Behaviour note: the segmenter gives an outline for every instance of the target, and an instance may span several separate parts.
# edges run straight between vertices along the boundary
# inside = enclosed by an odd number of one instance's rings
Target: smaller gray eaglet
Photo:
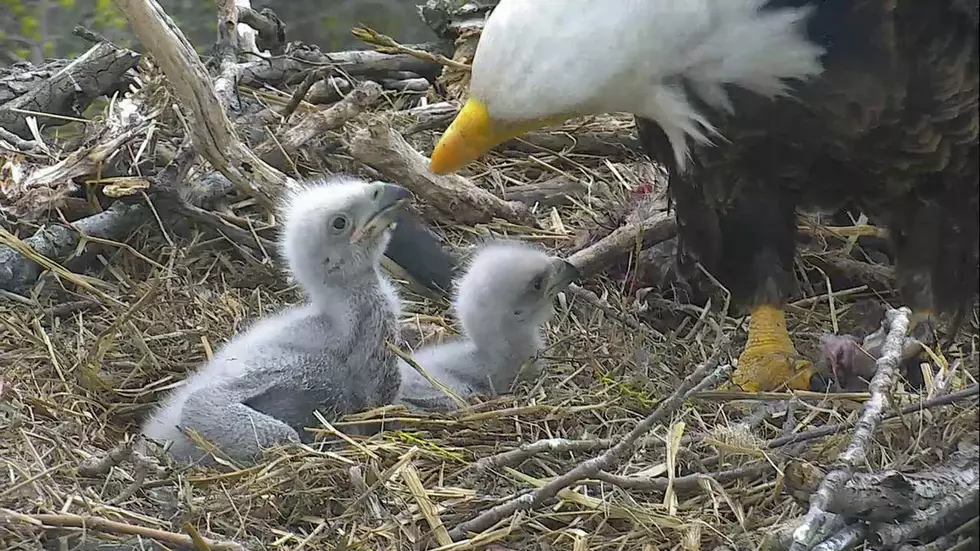
[[[554,315],[553,299],[579,275],[577,269],[569,263],[526,244],[508,241],[499,241],[486,245],[478,251],[457,285],[454,307],[462,326],[463,335],[461,339],[421,348],[413,358],[428,374],[464,398],[475,396],[494,396],[507,392],[519,375],[537,377],[542,367],[537,359],[522,371],[522,367],[544,348],[543,327]],[[396,401],[413,409],[446,410],[455,409],[454,402],[440,390],[434,387],[408,363],[399,361],[402,381]]]

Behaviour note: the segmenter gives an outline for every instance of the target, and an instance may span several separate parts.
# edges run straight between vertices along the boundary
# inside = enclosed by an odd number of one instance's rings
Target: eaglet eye
[[[541,291],[543,287],[545,275],[544,274],[540,274],[533,279],[532,278],[531,284],[531,288],[535,291]]]
[[[336,217],[332,220],[331,225],[334,230],[340,231],[344,230],[347,226],[348,222],[347,218],[342,215]]]

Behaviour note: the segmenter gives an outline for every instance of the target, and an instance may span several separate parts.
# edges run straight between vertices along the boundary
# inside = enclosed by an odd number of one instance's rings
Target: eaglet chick
[[[169,451],[176,460],[201,460],[207,456],[180,429],[193,429],[229,457],[242,463],[252,461],[264,447],[312,440],[303,427],[317,426],[314,409],[329,418],[390,403],[396,395],[400,379],[397,362],[386,346],[386,341],[397,342],[400,304],[393,286],[380,270],[380,259],[390,238],[391,223],[399,206],[411,198],[407,189],[391,184],[339,178],[305,187],[287,199],[282,212],[284,229],[280,241],[282,255],[291,273],[308,297],[308,302],[256,322],[250,329],[230,340],[216,355],[163,402],[143,426],[143,435],[157,441],[174,441]]]
[[[507,392],[525,364],[545,346],[541,327],[554,316],[553,299],[579,274],[573,265],[527,245],[515,242],[497,242],[485,246],[477,253],[464,274],[458,279],[454,306],[462,327],[463,337],[457,340],[421,348],[412,358],[431,376],[463,398],[475,396],[492,396]],[[412,409],[442,410],[447,411],[455,408],[455,403],[440,390],[434,387],[408,363],[399,361],[402,381],[395,401]],[[534,378],[540,372],[541,366],[536,360],[525,373]]]

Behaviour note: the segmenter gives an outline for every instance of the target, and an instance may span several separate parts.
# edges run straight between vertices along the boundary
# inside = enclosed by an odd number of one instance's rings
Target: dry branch
[[[0,126],[26,140],[32,137],[25,118],[31,114],[37,115],[39,125],[58,126],[72,121],[64,117],[80,117],[94,99],[126,88],[130,82],[124,75],[136,66],[140,58],[139,54],[107,43],[99,43],[32,89],[0,105]],[[38,113],[48,113],[62,117],[44,117]]]
[[[270,8],[264,8],[257,12],[249,7],[237,6],[238,21],[251,27],[257,31],[258,35],[256,46],[259,51],[267,51],[274,55],[281,55],[285,50],[285,24]]]
[[[410,117],[415,120],[415,123],[402,132],[406,136],[410,136],[423,130],[444,129],[448,126],[459,111],[459,106],[450,102],[438,102],[411,108],[396,112],[394,116],[405,116]]]
[[[805,551],[828,535],[826,527],[837,517],[827,509],[855,471],[864,461],[875,431],[885,414],[889,395],[897,377],[904,349],[905,337],[908,330],[910,311],[906,308],[888,311],[882,325],[888,327],[888,335],[880,357],[877,362],[877,370],[869,386],[872,397],[865,403],[848,447],[838,458],[841,467],[831,472],[824,478],[812,500],[804,521],[794,532],[791,551]]]
[[[48,225],[22,241],[38,254],[61,264],[77,252],[80,241],[87,236],[120,242],[137,227],[151,218],[151,210],[145,204],[116,201],[104,211],[77,221],[68,226],[60,225]],[[10,246],[0,245],[0,289],[16,293],[23,293],[35,283],[43,270],[41,266]],[[173,164],[153,179],[161,189],[172,189],[178,186],[189,168],[189,159],[182,159],[183,162]],[[203,201],[213,200],[217,194],[223,195],[226,190],[216,186],[200,189],[196,199]]]
[[[661,492],[666,491],[669,485],[674,491],[691,491],[696,490],[706,483],[721,484],[735,480],[755,478],[775,468],[770,462],[761,462],[756,464],[712,473],[695,473],[670,479],[666,477],[646,477],[617,475],[605,472],[601,472],[596,475],[596,479],[616,486],[625,489],[654,492]]]
[[[608,438],[589,440],[574,440],[559,438],[549,438],[520,445],[515,449],[482,458],[475,463],[473,467],[474,471],[478,473],[493,469],[517,465],[535,456],[546,453],[557,455],[563,453],[583,453],[601,451],[612,447],[617,443],[616,439]],[[663,441],[658,438],[649,438],[638,441],[638,448],[647,445],[663,445]]]
[[[952,495],[962,489],[974,486],[980,474],[980,448],[973,446],[967,450],[953,454],[943,463],[932,469],[920,472],[903,473],[893,470],[870,473],[855,473],[833,497],[827,505],[826,511],[849,518],[875,522],[890,522],[914,512],[920,513],[931,508],[938,496]]]
[[[147,219],[142,205],[117,202],[104,211],[76,222],[70,227],[55,225],[45,227],[23,241],[39,254],[56,261],[62,261],[75,252],[82,235],[90,236],[113,240],[120,240]],[[0,289],[18,293],[24,292],[34,284],[42,271],[42,267],[7,245],[0,245]]]
[[[299,123],[285,131],[280,137],[268,140],[255,148],[255,152],[261,159],[277,169],[288,170],[287,158],[292,156],[305,144],[329,131],[338,129],[379,99],[382,89],[374,82],[366,81],[353,90],[343,99],[325,110],[305,114]]]
[[[23,152],[34,152],[40,145],[34,140],[24,140],[17,135],[7,131],[2,127],[0,127],[0,145],[3,145],[2,142],[6,142],[11,146],[16,149]]]
[[[351,32],[355,37],[362,41],[372,45],[379,51],[383,53],[394,54],[406,54],[417,58],[424,61],[450,66],[457,69],[466,70],[470,69],[468,65],[461,64],[440,54],[417,49],[400,44],[392,38],[376,31],[368,27],[359,26],[352,29]]]
[[[312,69],[328,68],[340,75],[377,79],[382,78],[389,78],[407,71],[432,81],[438,74],[441,66],[406,54],[397,54],[393,55],[372,51],[357,50],[353,51],[323,52],[315,46],[302,44],[290,44],[286,49],[285,56],[249,62],[241,64],[238,84],[257,87],[283,84]],[[422,51],[438,52],[442,46],[431,44],[424,44],[411,46]]]
[[[423,93],[429,90],[431,84],[426,79],[419,77],[418,78],[398,79],[381,79],[381,83],[385,89],[402,92]]]
[[[618,460],[634,452],[638,440],[648,432],[653,426],[666,420],[684,401],[692,391],[704,390],[721,381],[727,373],[727,366],[717,367],[728,342],[728,336],[720,334],[710,357],[702,363],[689,375],[680,384],[673,394],[658,404],[657,408],[612,447],[598,457],[584,461],[570,471],[553,479],[535,491],[518,497],[495,507],[455,527],[450,533],[456,541],[463,538],[470,532],[480,532],[521,510],[537,508],[554,498],[559,492],[572,485],[587,478],[594,477],[611,466]]]
[[[461,223],[473,224],[489,222],[494,218],[499,218],[515,223],[535,227],[537,223],[525,205],[502,200],[491,193],[473,185],[463,177],[456,175],[436,175],[428,170],[428,160],[405,141],[403,137],[381,119],[370,122],[367,128],[354,135],[350,146],[351,154],[359,161],[378,170],[391,180],[405,186],[432,206]]]
[[[382,77],[392,73],[406,71],[414,73],[429,80],[434,80],[442,66],[432,61],[406,54],[390,54],[372,51],[360,50],[349,51],[320,54],[319,62],[330,64],[345,74],[356,76]],[[439,54],[443,47],[438,44],[422,44],[420,45],[406,45],[412,50]],[[317,58],[306,53],[302,58],[309,61]]]
[[[115,534],[123,534],[143,537],[153,539],[174,546],[186,548],[196,548],[195,543],[191,536],[109,520],[101,517],[70,514],[41,514],[25,515],[6,510],[0,509],[0,521],[10,523],[19,522],[48,527],[70,527]],[[208,548],[214,551],[244,551],[244,547],[236,543],[202,539]]]
[[[275,199],[283,189],[296,185],[295,181],[266,164],[239,140],[223,107],[207,72],[193,48],[155,0],[117,0],[117,4],[125,14],[134,33],[166,75],[178,96],[181,104],[189,110],[193,122],[190,128],[195,147],[199,154],[224,175],[238,188],[269,206],[275,205]]]
[[[616,259],[631,252],[638,252],[643,249],[676,236],[676,223],[672,215],[662,211],[639,222],[629,223],[618,228],[609,235],[586,248],[575,253],[569,257],[568,261],[577,267],[584,276],[591,275],[610,265]]]

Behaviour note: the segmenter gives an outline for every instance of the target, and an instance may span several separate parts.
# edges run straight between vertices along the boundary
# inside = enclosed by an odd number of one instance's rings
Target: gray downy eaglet
[[[401,381],[395,357],[387,350],[386,341],[397,342],[400,303],[393,285],[381,271],[379,261],[389,240],[392,222],[398,210],[412,195],[397,185],[341,177],[311,183],[287,198],[282,211],[281,252],[293,277],[307,294],[307,302],[256,322],[250,329],[232,339],[160,405],[143,426],[143,434],[156,442],[171,441],[170,454],[180,462],[209,459],[181,430],[192,429],[239,463],[252,461],[263,447],[313,440],[303,428],[318,425],[313,410],[318,410],[328,419],[392,402]]]
[[[462,326],[463,336],[458,340],[421,348],[413,358],[428,374],[463,398],[475,396],[494,396],[507,392],[519,375],[531,378],[538,376],[542,367],[537,360],[522,372],[522,367],[545,347],[541,327],[554,316],[553,301],[556,295],[567,287],[578,275],[577,269],[567,262],[523,243],[503,241],[486,245],[477,253],[465,273],[458,281],[453,305]],[[395,401],[412,409],[440,410],[445,411],[455,409],[455,403],[439,389],[433,386],[409,364],[399,360],[402,382]]]

